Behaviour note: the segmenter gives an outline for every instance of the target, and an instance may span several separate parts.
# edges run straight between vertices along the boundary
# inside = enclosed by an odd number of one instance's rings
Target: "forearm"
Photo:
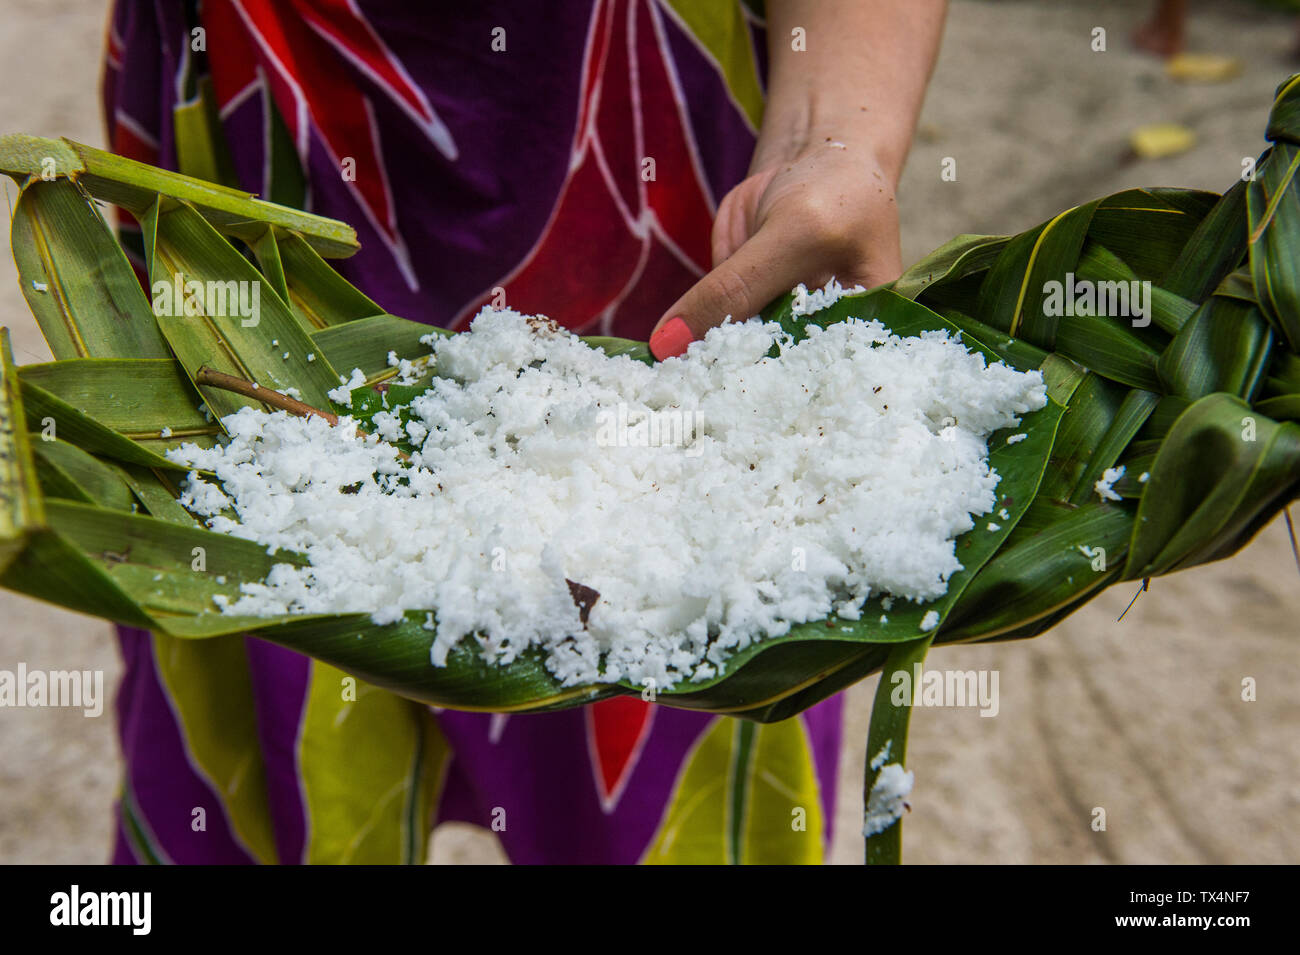
[[[896,186],[907,154],[928,81],[938,52],[947,0],[767,0],[770,60],[768,108],[754,156],[754,169],[789,158],[804,147],[827,139],[872,150],[878,163]],[[795,28],[803,29],[807,50],[796,50],[792,41]]]

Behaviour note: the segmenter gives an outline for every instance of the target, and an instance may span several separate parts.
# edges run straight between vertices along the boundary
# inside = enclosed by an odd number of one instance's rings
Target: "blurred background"
[[[1294,863],[1300,858],[1300,574],[1284,522],[1278,519],[1232,560],[1156,580],[1118,623],[1136,587],[1113,588],[1047,635],[1024,643],[944,649],[930,657],[931,667],[1000,670],[1000,711],[983,719],[976,709],[922,709],[913,715],[908,761],[917,777],[905,826],[905,859],[911,863]],[[1016,233],[1083,201],[1131,187],[1165,185],[1224,191],[1264,146],[1263,130],[1275,86],[1298,68],[1296,15],[1244,0],[1191,2],[1185,41],[1188,52],[1225,58],[1192,65],[1199,79],[1173,76],[1163,60],[1133,47],[1132,35],[1153,11],[1153,0],[954,0],[943,48],[900,197],[905,262],[910,263],[958,233]],[[119,763],[111,705],[95,720],[74,709],[0,709],[0,862],[103,862],[109,855]],[[103,146],[97,88],[107,4],[88,0],[6,0],[0,24],[0,131],[59,136]],[[0,669],[102,669],[111,688],[120,670],[110,626],[0,591]],[[863,753],[874,678],[850,690],[833,863],[860,862]],[[12,328],[18,363],[49,361],[49,353],[19,293],[8,248],[6,215],[0,259],[0,324]],[[433,840],[433,862],[503,861],[491,834],[463,826],[445,826]],[[1140,158],[1132,136],[1153,123],[1182,126],[1181,152]],[[1245,677],[1257,681],[1257,701],[1240,699]],[[957,181],[941,180],[941,163],[956,159]],[[1096,807],[1106,810],[1106,832],[1090,828]],[[1101,28],[1106,50],[1093,51]]]

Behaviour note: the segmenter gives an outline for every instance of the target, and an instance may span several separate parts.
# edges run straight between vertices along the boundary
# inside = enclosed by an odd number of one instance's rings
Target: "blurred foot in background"
[[[1185,40],[1185,27],[1187,8],[1187,0],[1157,0],[1155,8],[1149,20],[1135,31],[1133,42],[1139,48],[1163,58],[1171,57],[1182,52]]]

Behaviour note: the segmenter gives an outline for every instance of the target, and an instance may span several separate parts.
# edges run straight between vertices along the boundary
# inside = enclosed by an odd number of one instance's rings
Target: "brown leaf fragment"
[[[566,578],[566,582],[573,600],[579,611],[580,620],[585,628],[592,608],[601,595],[595,589]]]

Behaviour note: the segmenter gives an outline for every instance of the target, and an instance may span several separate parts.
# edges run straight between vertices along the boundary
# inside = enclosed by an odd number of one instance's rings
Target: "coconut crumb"
[[[870,837],[886,830],[900,819],[906,807],[906,800],[914,787],[914,772],[906,770],[898,763],[890,763],[880,767],[877,777],[868,795],[865,815],[864,836]]]
[[[352,391],[366,385],[366,376],[360,368],[354,368],[348,378],[340,377],[340,386],[329,391],[327,395],[331,401],[344,406],[350,406]]]
[[[1103,473],[1102,477],[1095,482],[1094,489],[1102,501],[1121,501],[1122,497],[1113,490],[1113,485],[1122,478],[1125,473],[1126,468],[1122,465],[1116,468],[1107,468]]]
[[[860,285],[845,290],[833,276],[823,288],[810,291],[801,282],[793,291],[792,313],[796,316],[807,316],[830,307],[843,297],[864,292],[866,288]]]
[[[892,748],[892,739],[886,741],[884,746],[873,757],[869,763],[869,768],[873,771],[878,770],[889,759]]]

